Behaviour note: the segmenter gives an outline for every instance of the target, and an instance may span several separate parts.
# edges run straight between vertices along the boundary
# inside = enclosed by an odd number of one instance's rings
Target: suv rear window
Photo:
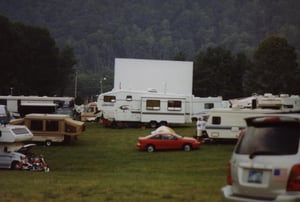
[[[269,122],[271,123],[260,123],[252,126],[248,126],[245,134],[241,140],[238,144],[234,153],[240,154],[259,155],[257,154],[266,155],[290,155],[298,153],[299,138],[300,130],[300,125],[296,122],[273,122],[275,123]]]

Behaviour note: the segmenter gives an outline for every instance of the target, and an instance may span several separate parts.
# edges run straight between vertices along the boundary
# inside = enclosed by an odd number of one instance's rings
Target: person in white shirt
[[[196,123],[197,127],[197,138],[202,137],[200,136],[204,135],[204,133],[206,130],[206,122],[203,117],[200,117],[197,121]]]

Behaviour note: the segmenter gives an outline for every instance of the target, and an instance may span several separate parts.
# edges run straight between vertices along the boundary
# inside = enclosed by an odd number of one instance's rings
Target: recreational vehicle
[[[293,111],[300,111],[300,97],[297,95],[291,95],[291,96],[287,94],[274,95],[269,93],[267,93],[263,95],[254,95],[249,97],[238,99],[234,99],[230,100],[230,102],[233,108],[235,107],[244,108],[250,108],[255,109],[253,108],[270,109],[285,109]]]
[[[27,141],[32,139],[33,135],[29,129],[25,126],[17,126],[8,124],[10,120],[10,118],[9,114],[5,105],[0,105],[0,116],[1,120],[0,127],[0,152],[4,152],[15,151],[19,149],[23,146],[23,141]]]
[[[214,139],[237,139],[239,136],[241,131],[246,125],[245,118],[250,116],[274,113],[300,113],[300,96],[278,95],[266,94],[262,96],[251,97],[251,99],[244,99],[241,101],[246,105],[238,105],[236,101],[234,108],[222,109],[212,109],[208,114],[209,117],[207,121],[206,130],[209,138]],[[247,100],[248,104],[244,103],[245,100]]]
[[[154,89],[147,91],[142,91],[122,90],[112,91],[99,95],[97,103],[99,109],[101,109],[103,116],[103,123],[107,126],[114,126],[123,127],[133,123],[148,125],[154,128],[160,125],[166,125],[170,123],[180,124],[192,122],[192,120],[208,112],[211,108],[223,106],[223,101],[221,97],[198,98],[191,95],[190,96],[186,95],[165,93],[157,93]]]
[[[76,139],[85,129],[85,125],[84,122],[72,120],[68,115],[56,114],[29,114],[24,117],[25,118],[13,120],[9,123],[17,125],[24,125],[28,127],[32,131],[33,135],[32,141],[41,142],[45,142],[46,145],[49,146],[54,142],[59,142],[68,141],[72,139]]]
[[[23,117],[27,114],[32,113],[55,113],[58,108],[62,109],[66,109],[67,108],[72,109],[74,105],[74,98],[72,97],[58,97],[36,96],[0,96],[0,104],[2,105],[6,105],[9,112],[15,117],[20,118],[18,117]]]
[[[82,110],[80,117],[82,122],[83,121],[96,121],[100,119],[101,113],[98,109],[97,104],[96,102],[91,102],[93,103],[87,103],[89,104],[85,105],[83,111]]]

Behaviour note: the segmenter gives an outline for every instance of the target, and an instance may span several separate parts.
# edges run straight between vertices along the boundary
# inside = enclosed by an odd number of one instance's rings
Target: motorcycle
[[[22,170],[36,171],[40,171],[49,172],[50,170],[50,169],[45,161],[43,156],[41,155],[37,156],[33,156],[28,158],[27,156],[27,161],[25,160],[20,166]]]
[[[49,166],[48,165],[44,159],[43,155],[37,155],[31,152],[29,149],[36,145],[34,144],[28,144],[30,145],[25,145],[19,152],[23,153],[26,157],[20,161],[19,167],[21,170],[40,171],[49,172],[50,170]]]

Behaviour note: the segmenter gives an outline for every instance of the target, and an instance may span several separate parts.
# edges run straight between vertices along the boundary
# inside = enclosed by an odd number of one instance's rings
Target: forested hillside
[[[273,0],[269,1],[257,0],[249,0],[245,1],[237,0],[115,0],[71,0],[67,1],[55,0],[0,0],[0,15],[6,16],[13,21],[18,21],[22,23],[46,27],[61,48],[67,44],[73,48],[78,60],[77,70],[81,71],[100,74],[105,70],[112,69],[115,57],[153,59],[172,59],[180,52],[185,54],[187,60],[193,60],[196,54],[208,47],[215,46],[221,46],[235,53],[242,52],[251,58],[254,50],[265,37],[272,34],[282,34],[298,51],[300,47],[300,0]]]

